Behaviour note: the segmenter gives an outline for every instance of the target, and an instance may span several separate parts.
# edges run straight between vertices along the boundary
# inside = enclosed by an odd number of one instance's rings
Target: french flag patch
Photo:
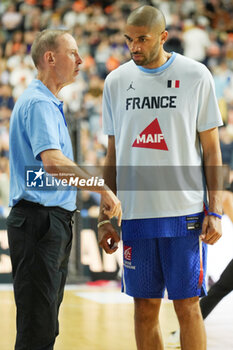
[[[180,81],[178,80],[168,80],[167,85],[168,88],[179,88],[180,86]]]

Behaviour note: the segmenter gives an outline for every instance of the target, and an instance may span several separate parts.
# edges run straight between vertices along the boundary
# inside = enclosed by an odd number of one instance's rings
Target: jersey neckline
[[[158,73],[163,71],[169,67],[173,62],[177,55],[175,52],[171,52],[172,54],[172,55],[168,60],[168,61],[161,66],[157,68],[149,69],[151,68],[145,68],[141,66],[136,66],[143,72],[152,74],[154,73]]]

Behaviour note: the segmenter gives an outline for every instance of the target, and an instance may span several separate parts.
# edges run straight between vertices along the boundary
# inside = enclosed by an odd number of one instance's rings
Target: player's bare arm
[[[83,179],[88,180],[91,175],[89,174],[75,163],[69,159],[59,150],[52,149],[44,151],[40,154],[44,167],[47,172],[51,174],[58,174],[57,178],[65,179],[69,180],[71,176],[79,177],[79,179]],[[120,225],[122,215],[121,204],[119,200],[106,184],[102,186],[82,186],[82,189],[85,190],[96,192],[101,194],[104,212],[107,218],[117,217]],[[72,176],[71,173],[71,168],[72,170]]]
[[[99,218],[98,221],[99,222],[98,226],[98,237],[99,245],[104,249],[106,253],[110,254],[114,253],[117,249],[117,244],[120,240],[118,233],[116,231],[112,225],[108,220],[107,213],[107,209],[104,202],[101,201]],[[108,136],[108,146],[104,169],[103,177],[108,187],[116,194],[116,166],[115,143],[115,136]],[[122,225],[121,224],[121,217],[118,216],[118,226]]]
[[[214,128],[200,133],[200,140],[202,145],[203,151],[204,166],[209,198],[209,211],[217,214],[221,216],[222,214],[222,173],[221,169],[222,163],[221,152],[219,142],[218,128]],[[211,215],[207,215],[203,222],[202,233],[201,237],[204,242],[208,244],[215,244],[222,235],[221,219],[219,217]]]

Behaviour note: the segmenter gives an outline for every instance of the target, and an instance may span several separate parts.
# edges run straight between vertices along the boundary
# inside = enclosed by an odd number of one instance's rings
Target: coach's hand
[[[222,234],[222,230],[221,219],[218,218],[214,216],[207,216],[209,215],[205,216],[202,227],[202,233],[200,237],[201,237],[202,241],[208,244],[212,245],[214,244],[221,238]]]
[[[105,224],[98,228],[98,240],[100,247],[102,247],[106,253],[111,254],[115,252],[118,248],[118,243],[120,240],[119,236],[115,229],[114,228],[111,223],[105,223]]]

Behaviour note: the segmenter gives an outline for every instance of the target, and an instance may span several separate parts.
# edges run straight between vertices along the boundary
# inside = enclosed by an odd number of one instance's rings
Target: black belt
[[[39,203],[28,201],[24,199],[22,199],[13,207],[30,208],[34,208],[43,209],[48,211],[49,210],[55,210],[60,212],[64,214],[67,214],[71,216],[76,212],[76,210],[72,211],[70,211],[61,207],[57,206],[45,206]]]

